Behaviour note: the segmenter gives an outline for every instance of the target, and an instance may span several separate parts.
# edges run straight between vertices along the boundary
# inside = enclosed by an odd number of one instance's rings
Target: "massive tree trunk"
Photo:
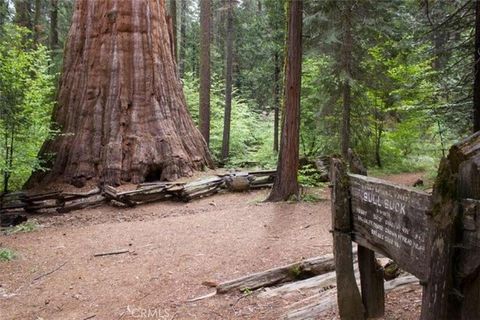
[[[231,117],[232,95],[232,84],[233,62],[233,34],[234,30],[233,19],[233,8],[234,4],[233,0],[228,0],[227,6],[227,17],[226,40],[226,75],[225,98],[224,123],[223,133],[222,148],[222,160],[225,161],[229,156],[230,134]]]
[[[286,200],[293,195],[298,195],[298,191],[299,187],[297,179],[297,175],[299,163],[299,140],[300,118],[301,69],[302,51],[302,30],[303,0],[289,0],[287,52],[285,91],[285,113],[283,121],[283,128],[281,138],[279,157],[277,168],[277,175],[271,192],[267,200],[270,201],[279,201]]]
[[[210,83],[211,79],[210,70],[210,53],[211,31],[211,0],[202,0],[200,3],[200,27],[201,31],[200,44],[200,89],[199,124],[200,130],[208,146],[209,145],[210,129]]]
[[[76,2],[72,25],[68,37],[57,107],[54,113],[54,119],[61,129],[62,134],[44,144],[40,154],[45,158],[54,153],[47,165],[52,169],[44,174],[37,171],[26,185],[31,186],[36,183],[65,182],[80,186],[90,179],[103,183],[117,185],[123,182],[138,183],[147,180],[172,180],[211,165],[211,160],[205,143],[189,115],[181,85],[176,73],[167,26],[164,0],[121,0],[105,1],[84,0]]]

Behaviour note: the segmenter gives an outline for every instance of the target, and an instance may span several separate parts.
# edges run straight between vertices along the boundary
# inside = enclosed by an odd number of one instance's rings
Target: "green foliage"
[[[5,234],[9,235],[19,233],[26,233],[36,231],[40,226],[37,221],[38,220],[32,219],[15,226],[8,228],[5,232]]]
[[[258,113],[251,110],[252,102],[241,98],[237,90],[233,90],[232,104],[231,132],[230,143],[230,157],[227,162],[226,166],[239,167],[257,166],[271,168],[274,164],[276,160],[276,156],[272,150],[273,140],[273,121],[272,116],[266,113]],[[212,84],[211,93],[211,116],[210,149],[214,158],[219,159],[222,145],[223,123],[224,94],[223,90],[224,86],[223,82],[215,79]],[[198,123],[198,119],[199,101],[198,96],[199,88],[198,79],[194,78],[191,73],[186,73],[184,80],[184,90],[188,107],[195,122]]]
[[[8,188],[9,182],[12,189],[19,189],[33,170],[41,169],[42,165],[36,157],[39,149],[46,138],[50,136],[50,121],[53,104],[52,100],[54,91],[53,78],[48,72],[49,64],[49,57],[47,49],[40,45],[35,49],[28,35],[28,30],[6,23],[0,37],[0,136],[2,137],[0,147],[0,170],[3,175],[4,190]]]
[[[16,258],[16,256],[15,252],[10,249],[6,248],[0,248],[0,262],[5,262],[10,261]]]
[[[318,202],[322,200],[321,197],[315,194],[307,193],[305,193],[301,195],[301,200],[305,202],[308,202],[313,203]]]
[[[298,172],[298,181],[302,186],[307,187],[317,187],[321,185],[321,176],[317,169],[311,164],[307,164],[299,169]]]

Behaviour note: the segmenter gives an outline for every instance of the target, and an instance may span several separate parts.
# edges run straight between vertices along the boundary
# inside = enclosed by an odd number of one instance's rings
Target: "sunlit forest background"
[[[329,0],[317,1],[305,1],[304,16],[304,42],[301,107],[300,155],[304,164],[320,156],[340,153],[340,131],[344,81],[347,76],[351,85],[351,145],[371,171],[397,172],[425,170],[434,173],[439,159],[452,143],[471,133],[475,1],[389,0],[363,0],[347,8],[344,1]],[[73,0],[46,0],[22,1],[0,0],[0,172],[9,176],[11,189],[20,189],[33,169],[40,169],[44,166],[36,157],[43,141],[59,132],[51,118],[62,67],[62,60],[74,5]],[[234,10],[234,48],[232,126],[229,159],[220,162],[222,139],[225,80],[225,65],[226,13],[224,0],[213,0],[211,52],[212,81],[211,104],[212,115],[210,149],[218,164],[227,167],[252,167],[275,168],[277,157],[274,135],[275,111],[280,111],[285,53],[285,7],[281,0],[243,0],[236,3]],[[197,0],[178,0],[176,4],[177,56],[179,73],[192,117],[197,121],[199,105],[199,57],[200,35],[199,6]],[[346,24],[351,27],[352,58],[346,62],[341,53],[345,44],[344,33]],[[346,63],[352,72],[345,72]]]

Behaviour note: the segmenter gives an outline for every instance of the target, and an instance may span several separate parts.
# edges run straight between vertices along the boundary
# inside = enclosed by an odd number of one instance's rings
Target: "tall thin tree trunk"
[[[173,40],[174,56],[176,62],[178,58],[177,53],[178,40],[177,35],[177,0],[170,0],[170,15],[172,20],[173,36]]]
[[[88,181],[117,185],[123,182],[138,183],[147,180],[173,180],[212,165],[207,146],[188,113],[180,80],[177,76],[167,25],[164,0],[106,1],[77,1],[67,43],[57,105],[53,120],[60,126],[62,134],[44,144],[40,154],[48,157],[50,170],[46,173],[36,172],[26,185],[66,182],[81,187]]]
[[[211,32],[211,0],[202,0],[200,3],[200,26],[201,30],[200,45],[200,96],[199,119],[199,123],[200,131],[208,146],[210,138],[210,85],[211,80],[210,69],[210,54]]]
[[[278,152],[279,148],[279,130],[280,108],[280,61],[278,52],[274,52],[274,75],[273,92],[274,114],[273,150],[274,152]]]
[[[8,0],[0,0],[0,33],[2,32],[1,28],[3,25],[7,20],[8,15],[9,11],[8,3],[6,1]]]
[[[474,57],[475,61],[474,66],[474,85],[473,96],[474,120],[473,131],[476,132],[480,130],[480,0],[476,0],[475,3],[475,52]]]
[[[300,111],[301,77],[302,47],[302,28],[303,0],[289,0],[288,21],[287,51],[285,91],[285,110],[278,163],[277,168],[277,175],[271,192],[267,200],[270,201],[279,201],[286,200],[293,195],[298,196],[299,188],[297,177],[299,162],[299,145]]]
[[[35,0],[34,20],[33,23],[34,41],[37,45],[39,43],[40,37],[41,25],[40,27],[41,7],[41,0]]]
[[[343,159],[348,159],[348,150],[350,146],[350,124],[351,102],[351,88],[350,81],[352,74],[351,70],[352,50],[352,27],[351,23],[352,9],[352,4],[350,0],[347,0],[343,2],[344,7],[342,16],[343,24],[343,31],[342,56],[342,69],[343,69],[345,78],[343,82],[343,110],[341,140],[341,150]]]
[[[57,50],[59,47],[58,23],[58,0],[50,0],[50,49],[53,51]]]
[[[15,3],[15,23],[30,30],[33,30],[32,25],[32,16],[31,18],[32,11],[31,4],[30,0],[16,0]]]
[[[182,78],[184,77],[185,69],[185,57],[186,35],[186,31],[187,23],[186,19],[187,15],[187,0],[181,0],[181,6],[180,11],[181,9],[180,18],[181,19],[180,26],[180,38],[178,52],[179,50],[179,55],[178,60],[180,77]]]
[[[233,62],[233,41],[234,33],[233,12],[233,8],[234,4],[233,0],[228,0],[227,6],[227,17],[226,40],[226,71],[225,69],[226,76],[225,99],[224,122],[223,134],[222,149],[222,159],[223,161],[227,160],[229,156],[230,134],[231,119],[232,99],[232,84]]]

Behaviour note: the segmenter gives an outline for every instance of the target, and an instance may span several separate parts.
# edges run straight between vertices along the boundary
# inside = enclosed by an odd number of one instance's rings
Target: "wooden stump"
[[[462,255],[462,250],[458,249],[464,235],[462,211],[459,210],[462,196],[480,196],[478,172],[475,167],[476,173],[472,172],[472,167],[478,160],[480,156],[480,131],[452,147],[447,158],[442,160],[434,187],[432,201],[432,212],[429,221],[431,225],[427,250],[427,261],[430,261],[430,272],[423,295],[421,320],[472,319],[477,319],[479,315],[479,293],[478,266],[473,269],[472,275],[459,275],[457,269],[459,265],[455,265]],[[461,277],[465,278],[469,276],[474,278],[466,285],[463,293],[460,285]],[[473,256],[465,259],[473,259]]]

